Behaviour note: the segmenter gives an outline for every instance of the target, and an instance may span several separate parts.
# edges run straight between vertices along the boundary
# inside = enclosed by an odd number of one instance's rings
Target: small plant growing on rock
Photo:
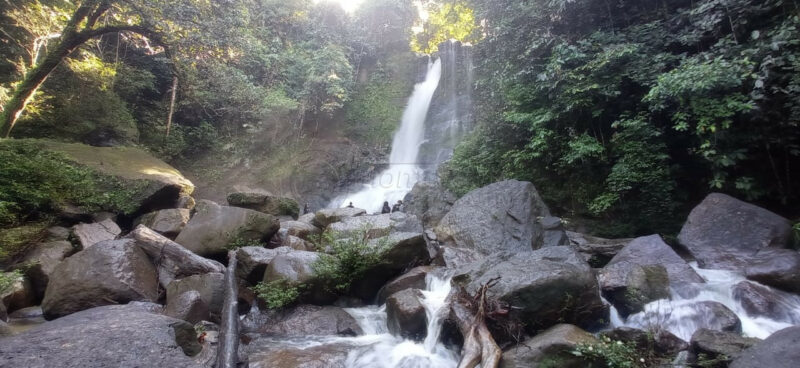
[[[18,270],[16,270],[6,273],[0,273],[0,294],[2,294],[9,290],[17,281],[23,277],[22,273]]]
[[[266,282],[261,282],[252,288],[258,297],[265,301],[269,309],[280,309],[295,302],[300,295],[304,285],[291,283],[290,281],[283,279]]]
[[[349,290],[352,283],[363,276],[370,269],[381,264],[384,260],[383,256],[388,246],[388,241],[384,238],[371,242],[369,238],[369,229],[362,229],[350,237],[341,239],[334,233],[327,231],[312,241],[319,252],[324,252],[313,265],[315,276],[324,282],[329,291],[337,293],[343,293]]]
[[[612,340],[607,337],[603,337],[599,343],[591,344],[582,343],[577,345],[571,353],[576,356],[581,357],[592,362],[605,363],[608,368],[636,368],[647,367],[645,359],[639,356],[636,347],[633,343]]]

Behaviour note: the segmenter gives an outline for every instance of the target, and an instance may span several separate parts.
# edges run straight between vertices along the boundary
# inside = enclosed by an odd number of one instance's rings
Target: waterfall
[[[405,195],[421,177],[422,173],[418,160],[419,150],[425,136],[425,121],[434,93],[438,86],[442,71],[441,58],[429,64],[427,73],[424,81],[416,85],[403,114],[400,128],[394,135],[388,167],[382,172],[370,183],[366,184],[357,192],[337,197],[330,203],[329,207],[341,207],[352,202],[356,207],[365,209],[371,213],[380,212],[384,201],[394,204],[397,200],[401,200]]]

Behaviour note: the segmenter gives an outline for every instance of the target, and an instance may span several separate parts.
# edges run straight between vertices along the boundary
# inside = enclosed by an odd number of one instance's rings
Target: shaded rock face
[[[97,223],[75,225],[72,229],[72,234],[82,249],[85,249],[99,242],[116,239],[121,233],[119,226],[110,219]]]
[[[173,297],[172,300],[168,300],[167,305],[163,313],[168,316],[186,321],[189,323],[194,324],[204,320],[208,320],[210,316],[208,306],[202,298],[200,293],[194,289],[183,293],[176,297]]]
[[[61,261],[75,252],[75,249],[71,243],[65,240],[59,240],[36,244],[32,250],[18,263],[25,267],[24,273],[31,282],[37,299],[43,298],[49,279],[55,268]]]
[[[157,290],[158,284],[155,268],[145,253],[134,245],[135,241],[130,239],[123,239],[98,243],[66,259],[56,266],[50,278],[42,304],[45,318],[52,319],[94,307],[118,303],[126,303],[130,301],[155,301],[158,296]]]
[[[669,278],[665,266],[657,265],[634,265],[629,269],[619,267],[599,270],[598,279],[603,294],[617,309],[621,316],[625,317],[631,314],[642,311],[645,305],[649,302],[670,297]]]
[[[619,327],[612,330],[606,331],[599,333],[603,337],[607,337],[614,341],[633,342],[637,348],[642,350],[653,349],[659,354],[672,355],[676,354],[681,351],[688,349],[689,344],[668,331],[662,329],[658,329],[654,332],[650,332],[639,329],[627,327]]]
[[[180,320],[144,311],[139,308],[126,305],[98,307],[79,312],[40,325],[20,334],[6,338],[0,344],[0,355],[4,366],[13,367],[41,368],[58,367],[82,368],[121,367],[129,368],[140,367],[198,367],[203,366],[200,362],[188,357],[177,343],[173,325],[180,324],[191,326]]]
[[[566,231],[569,240],[569,244],[573,247],[577,249],[587,262],[594,267],[600,267],[604,266],[622,249],[633,240],[632,238],[612,239],[601,238],[575,232]]]
[[[500,364],[500,368],[523,368],[534,367],[546,364],[556,367],[571,368],[601,367],[569,353],[576,348],[578,344],[592,344],[600,342],[594,336],[576,326],[565,324],[558,324],[503,353]]]
[[[660,265],[665,268],[669,277],[670,286],[674,288],[684,288],[687,284],[696,283],[703,283],[704,279],[699,275],[657,235],[652,235],[636,238],[627,245],[602,269],[606,277],[601,278],[601,289],[612,289],[618,286],[627,284],[624,279],[635,266]]]
[[[422,182],[417,182],[409,193],[405,197],[403,201],[406,213],[413,214],[421,220],[425,228],[434,228],[449,211],[457,199],[456,196],[445,189],[437,182],[424,181]]]
[[[563,246],[543,248],[537,251],[518,253],[494,254],[459,270],[453,280],[455,286],[464,286],[469,293],[474,294],[480,286],[495,278],[499,278],[497,284],[491,288],[491,294],[515,307],[511,312],[531,331],[552,326],[563,321],[587,328],[598,325],[601,320],[608,321],[608,311],[601,301],[597,283],[590,267],[573,248]]]
[[[427,319],[425,309],[421,301],[424,297],[419,289],[406,289],[391,295],[386,301],[387,325],[390,332],[394,335],[413,340],[420,341],[424,340],[427,334]]]
[[[197,275],[186,277],[182,279],[176,280],[167,285],[166,291],[167,307],[173,304],[177,306],[183,303],[179,301],[184,293],[194,291],[198,293],[200,298],[206,306],[211,316],[212,321],[218,321],[222,311],[225,291],[224,274],[220,273],[209,273],[207,274]]]
[[[800,296],[769,288],[746,280],[737,284],[733,288],[733,297],[740,303],[747,313],[753,316],[760,316],[769,318],[774,320],[787,322],[794,324],[800,324],[800,311],[797,310],[800,305]]]
[[[348,355],[355,347],[345,343],[334,343],[305,348],[283,343],[277,343],[271,339],[257,339],[249,344],[246,348],[248,355],[250,368],[267,368],[282,367],[305,368],[345,368]]]
[[[181,232],[188,222],[190,218],[190,209],[167,209],[151,212],[141,216],[134,222],[134,226],[143,225],[169,238],[174,238]]]
[[[486,255],[501,251],[528,251],[542,247],[543,228],[537,221],[537,217],[550,215],[549,210],[540,197],[532,183],[509,180],[492,184],[472,191],[456,201],[452,208],[441,220],[435,231],[442,242],[451,242],[459,247],[476,250]]]
[[[196,208],[196,213],[177,237],[175,241],[190,250],[202,256],[209,256],[222,254],[227,251],[226,247],[236,240],[255,241],[268,241],[279,229],[278,219],[270,215],[247,209],[234,207],[222,206],[210,201],[200,200]]]
[[[406,289],[426,289],[426,275],[434,269],[430,266],[420,266],[414,268],[392,280],[383,286],[379,291],[377,298],[377,304],[382,305],[390,295]]]
[[[323,229],[332,223],[339,222],[346,218],[361,216],[366,214],[366,210],[357,208],[338,208],[334,209],[323,209],[317,212],[316,213],[312,224]]]
[[[294,199],[283,197],[275,196],[269,193],[249,192],[240,192],[228,195],[227,200],[230,206],[245,208],[268,214],[275,216],[289,216],[296,219],[299,215],[299,205]]]
[[[242,330],[246,333],[257,333],[285,337],[324,336],[354,336],[364,334],[355,319],[342,308],[330,306],[301,305],[291,309],[279,311],[251,311],[242,322]]]
[[[269,249],[261,247],[250,246],[239,248],[237,255],[238,264],[237,269],[237,276],[253,284],[255,284],[262,280],[267,267],[274,258],[279,255],[288,253],[292,251],[289,247],[281,247],[273,249]]]
[[[785,368],[796,367],[799,360],[800,362],[800,349],[796,348],[800,345],[800,326],[793,326],[776,332],[761,342],[743,351],[730,365],[731,368],[747,368],[758,367]]]
[[[749,260],[745,269],[745,273],[748,279],[767,285],[790,292],[800,293],[800,255],[797,251],[786,249],[761,249],[753,258]]]
[[[537,221],[541,226],[543,230],[542,241],[542,246],[545,247],[552,246],[569,245],[570,241],[565,231],[562,220],[560,218],[552,216],[548,216],[537,219]]]
[[[711,193],[701,203],[692,210],[678,237],[679,242],[692,254],[702,268],[739,270],[745,267],[752,256],[761,249],[770,247],[783,248],[788,244],[791,232],[791,224],[787,219],[764,209],[720,193]]]
[[[736,358],[744,350],[753,346],[762,340],[744,337],[736,333],[717,331],[706,329],[699,329],[692,335],[689,362],[697,362],[700,355],[705,355],[707,360],[720,359],[727,357],[726,362]],[[720,366],[727,366],[727,364],[720,364]]]
[[[374,301],[380,288],[390,280],[399,275],[404,271],[416,265],[425,265],[430,263],[431,256],[424,238],[421,233],[395,232],[386,237],[372,240],[369,244],[373,246],[381,245],[386,247],[383,256],[383,262],[366,270],[363,277],[354,281],[351,287],[351,294],[368,302]]]
[[[459,268],[483,258],[483,256],[479,251],[448,246],[440,246],[434,260],[434,265],[441,266],[451,269]]]
[[[33,286],[29,280],[23,276],[16,278],[0,295],[0,302],[3,306],[4,310],[2,314],[10,313],[17,310],[35,305],[36,303],[36,295]],[[6,278],[14,274],[5,274]]]

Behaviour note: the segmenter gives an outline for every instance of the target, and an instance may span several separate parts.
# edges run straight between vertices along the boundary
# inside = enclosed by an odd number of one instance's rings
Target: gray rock
[[[558,324],[514,347],[504,352],[499,367],[503,368],[524,368],[542,366],[549,364],[562,368],[585,368],[598,366],[570,353],[580,344],[595,344],[600,343],[593,335],[575,326],[567,324]]]
[[[171,304],[179,305],[181,296],[186,293],[191,291],[195,291],[199,293],[201,299],[206,305],[212,321],[218,321],[222,311],[225,291],[224,274],[218,273],[209,273],[205,274],[191,276],[171,282],[166,289],[166,297],[168,309]]]
[[[800,326],[792,326],[774,333],[766,339],[745,350],[731,363],[730,368],[754,368],[752,367],[787,368],[796,367],[799,360],[800,362],[800,349],[797,348],[800,343]]]
[[[791,232],[791,224],[787,219],[764,209],[720,193],[711,193],[701,203],[692,210],[678,237],[679,242],[686,247],[702,268],[738,270],[745,267],[753,255],[761,249],[771,247],[782,248],[787,246]]]
[[[424,340],[427,334],[427,319],[425,309],[421,301],[424,297],[419,289],[406,289],[391,295],[386,301],[387,326],[390,332],[394,335],[413,340],[420,341]]]
[[[181,232],[188,222],[190,218],[190,209],[167,209],[151,212],[141,216],[134,221],[134,226],[143,225],[167,237],[172,238],[176,237]]]
[[[338,208],[336,209],[324,209],[316,212],[313,222],[313,225],[323,229],[332,223],[339,222],[346,218],[361,216],[366,214],[366,210],[355,208]]]
[[[646,331],[639,329],[627,327],[620,327],[610,330],[601,332],[599,336],[608,338],[614,341],[619,341],[633,343],[639,349],[643,351],[652,350],[660,354],[672,356],[689,348],[689,344],[667,330],[656,328],[651,331]]]
[[[269,264],[266,269],[263,280],[265,282],[284,280],[294,283],[303,283],[311,281],[314,277],[313,264],[319,259],[319,254],[314,252],[302,251],[293,251],[275,256]]]
[[[795,324],[800,324],[800,310],[796,307],[800,305],[800,296],[780,291],[755,283],[747,281],[743,281],[733,286],[733,296],[742,306],[747,313],[753,316],[759,316]]]
[[[479,252],[475,250],[446,246],[440,246],[433,262],[435,265],[445,267],[449,269],[455,269],[459,268],[483,258],[483,255]]]
[[[498,279],[497,284],[490,289],[491,294],[513,306],[511,314],[525,324],[528,331],[534,331],[550,327],[563,321],[587,328],[599,325],[601,321],[608,321],[607,307],[601,301],[596,280],[590,267],[573,248],[565,246],[543,248],[530,252],[494,254],[459,270],[453,280],[455,286],[464,286],[471,296],[483,285],[494,279]]]
[[[288,235],[283,239],[281,247],[285,247],[290,248],[295,250],[306,251],[315,251],[315,246],[311,243],[300,238],[292,235]]]
[[[287,229],[289,235],[294,236],[300,238],[304,240],[310,240],[312,236],[316,236],[322,233],[321,229],[308,223],[300,221],[288,221],[280,223],[281,228]]]
[[[552,216],[547,216],[539,219],[538,221],[543,230],[542,243],[542,247],[569,245],[570,241],[566,233],[562,222],[560,218]]]
[[[39,243],[34,246],[32,250],[27,253],[23,259],[19,262],[32,285],[37,299],[43,298],[50,276],[58,264],[67,257],[73,254],[76,250],[71,243],[65,240],[59,240],[43,243]]]
[[[296,219],[299,215],[299,205],[294,199],[283,197],[275,196],[267,192],[241,192],[228,195],[227,200],[229,205],[236,207],[246,208],[275,216],[289,216]]]
[[[20,276],[15,278],[12,284],[7,287],[0,295],[0,301],[4,306],[6,313],[11,313],[17,310],[36,305],[36,294],[30,281],[24,276]],[[13,275],[13,273],[6,273],[5,276],[9,277]]]
[[[186,321],[192,324],[195,324],[201,321],[210,319],[210,315],[208,306],[202,298],[200,293],[195,290],[189,290],[167,301],[167,305],[163,313],[168,316]]]
[[[307,213],[298,217],[297,221],[312,225],[313,225],[314,220],[315,218],[315,214],[313,213]]]
[[[550,215],[549,210],[539,196],[532,183],[509,180],[496,183],[474,190],[455,202],[450,212],[442,218],[435,231],[442,242],[451,242],[460,247],[476,250],[486,254],[502,251],[528,251],[540,248],[543,243],[543,230],[536,218]]]
[[[175,204],[175,207],[181,209],[186,209],[190,210],[190,211],[194,209],[196,205],[196,202],[194,198],[189,195],[180,195]]]
[[[368,302],[372,302],[383,285],[406,270],[418,265],[424,265],[430,263],[431,257],[424,238],[421,233],[395,232],[384,238],[371,240],[369,244],[373,246],[381,246],[385,248],[383,255],[383,262],[366,270],[364,276],[354,282],[351,287],[351,294]]]
[[[311,347],[295,346],[288,343],[277,342],[272,339],[262,338],[252,342],[245,348],[249,356],[249,368],[266,368],[281,367],[304,368],[346,368],[348,355],[357,347],[346,343],[329,343]]]
[[[261,312],[257,310],[249,313],[242,322],[242,328],[244,333],[256,333],[284,337],[329,336],[354,336],[364,334],[355,319],[342,308],[330,306],[300,305],[286,310]]]
[[[759,251],[753,258],[748,261],[745,272],[748,279],[786,291],[796,293],[800,293],[800,255],[797,251],[786,249],[779,249],[767,248]]]
[[[649,302],[670,297],[670,284],[666,268],[662,265],[657,264],[653,265],[633,265],[629,268],[625,267],[614,267],[607,269],[601,269],[597,277],[603,294],[617,309],[621,316],[626,317],[631,314],[642,311],[645,305]]]
[[[121,231],[118,225],[111,220],[108,219],[98,223],[86,224],[81,224],[73,226],[72,230],[72,234],[82,249],[86,249],[99,242],[116,239],[120,235]]]
[[[642,266],[658,264],[664,266],[668,274],[670,285],[674,288],[685,288],[687,284],[698,283],[703,283],[704,279],[700,276],[657,235],[652,235],[636,238],[623,248],[602,270],[607,277],[601,278],[601,288],[606,289],[627,284],[623,278],[637,265]]]
[[[13,335],[14,332],[12,328],[5,322],[1,320],[0,321],[0,337],[9,336]]]
[[[377,304],[382,305],[390,295],[406,289],[426,289],[426,275],[434,269],[430,266],[420,266],[414,268],[392,280],[383,286],[379,291],[377,298]]]
[[[594,267],[603,267],[620,251],[633,240],[633,238],[609,239],[597,237],[570,231],[566,231],[571,246],[577,249],[588,263]]]
[[[58,226],[47,228],[45,236],[44,242],[48,242],[63,241],[68,240],[70,235],[70,229],[64,227]]]
[[[336,238],[363,237],[365,234],[368,239],[374,239],[387,236],[393,232],[405,232],[422,233],[422,226],[416,216],[410,215],[400,212],[395,212],[390,214],[386,214],[352,217],[347,217],[338,222],[333,223],[328,226],[328,229],[334,232]]]
[[[706,360],[723,360],[727,363],[739,356],[742,351],[753,346],[762,340],[759,339],[743,337],[739,334],[731,332],[716,331],[707,329],[699,329],[693,334],[691,339],[690,362],[697,362],[699,355],[704,355]],[[722,363],[718,366],[728,366]]]
[[[203,362],[188,357],[177,342],[173,325],[186,323],[166,316],[146,312],[134,307],[122,305],[98,307],[76,313],[40,325],[20,334],[2,339],[0,346],[0,355],[4,366],[33,368],[72,367],[92,368],[111,367],[131,368],[138,367],[199,367],[204,366]]]
[[[440,183],[423,181],[425,182],[417,182],[409,193],[404,197],[405,212],[416,216],[421,220],[425,228],[432,228],[438,225],[441,219],[449,212],[458,197],[441,187]]]
[[[216,255],[225,253],[229,245],[236,240],[268,241],[279,229],[279,221],[271,215],[247,209],[234,207],[222,206],[210,201],[200,200],[197,205],[195,214],[175,241],[190,250],[202,256]]]
[[[285,246],[273,249],[269,249],[261,247],[254,247],[242,247],[237,252],[238,265],[236,270],[238,277],[244,279],[253,284],[262,280],[267,267],[274,258],[279,255],[288,253],[293,250]]]
[[[46,319],[52,319],[94,307],[118,303],[126,303],[130,301],[154,301],[158,298],[157,287],[156,270],[144,252],[134,245],[134,240],[122,239],[98,243],[62,261],[55,269],[52,274],[42,302],[42,308]]]

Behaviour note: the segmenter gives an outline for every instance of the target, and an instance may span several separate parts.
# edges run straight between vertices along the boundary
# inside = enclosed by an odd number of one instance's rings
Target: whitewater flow
[[[794,310],[795,321],[789,320],[780,321],[760,316],[750,316],[743,307],[733,296],[734,285],[746,280],[744,276],[733,271],[704,269],[697,267],[696,262],[689,263],[700,276],[706,279],[705,283],[693,284],[690,292],[672,290],[671,299],[658,300],[647,304],[642,312],[630,315],[627,319],[622,319],[615,307],[611,306],[610,324],[612,328],[624,326],[641,329],[664,328],[685,341],[689,341],[696,330],[700,328],[719,328],[716,316],[707,314],[695,307],[696,302],[707,301],[714,301],[723,304],[737,315],[741,322],[743,335],[763,339],[777,331],[795,324],[800,318],[800,297],[794,296],[788,296],[780,301],[790,310]],[[685,298],[680,294],[691,294]]]
[[[336,197],[328,207],[342,207],[352,203],[355,207],[364,209],[371,213],[380,212],[384,201],[388,201],[390,206],[403,198],[421,178],[423,174],[418,161],[419,148],[424,139],[425,121],[434,93],[438,87],[442,71],[441,60],[437,59],[434,63],[429,63],[425,80],[416,85],[402,116],[401,126],[394,136],[389,161],[389,166],[370,183],[364,185],[359,191]]]

